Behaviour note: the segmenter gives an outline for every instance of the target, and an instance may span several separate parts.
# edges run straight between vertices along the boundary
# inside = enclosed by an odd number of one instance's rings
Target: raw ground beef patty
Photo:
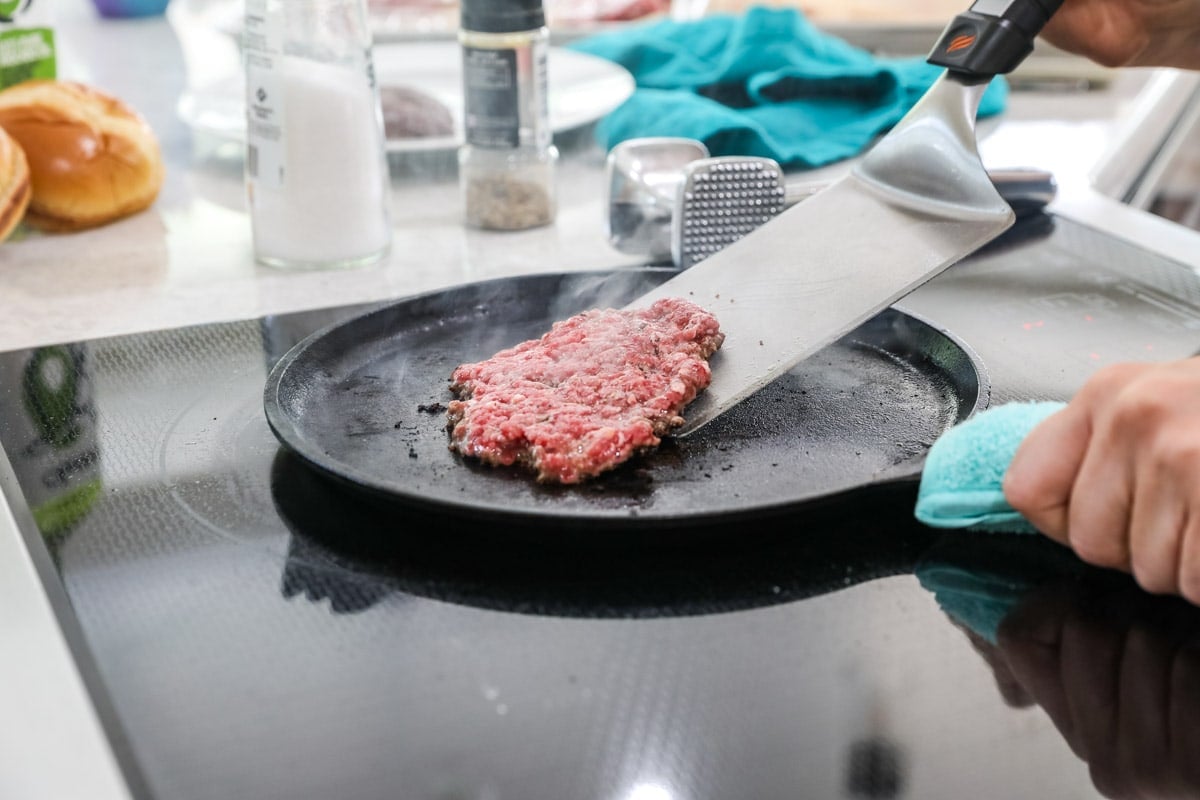
[[[486,361],[458,366],[451,376],[451,391],[459,398],[448,404],[451,449],[493,465],[523,464],[534,470],[540,482],[575,483],[621,464],[640,451],[659,445],[661,435],[682,424],[681,410],[712,380],[707,359],[725,339],[714,316],[682,298],[664,298],[644,310],[590,310],[554,324],[548,333],[500,352]]]

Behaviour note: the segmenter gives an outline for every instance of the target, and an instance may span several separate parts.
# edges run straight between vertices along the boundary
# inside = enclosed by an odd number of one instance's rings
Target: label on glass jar
[[[472,145],[491,148],[517,148],[520,143],[520,105],[517,58],[517,50],[509,49],[463,47],[463,65],[465,106],[464,123],[466,142]]]
[[[49,0],[0,0],[0,89],[30,79],[52,79],[56,77],[56,58],[55,39],[50,23]]]
[[[267,0],[246,0],[242,43],[245,56],[247,147],[246,154],[246,172],[251,184],[276,189],[283,185],[286,147],[284,130],[285,102],[282,56],[283,22],[279,15],[269,13]]]

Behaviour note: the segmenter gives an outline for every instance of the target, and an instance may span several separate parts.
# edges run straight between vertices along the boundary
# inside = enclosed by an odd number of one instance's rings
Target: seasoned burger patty
[[[681,410],[712,380],[707,359],[725,339],[714,316],[682,298],[665,298],[645,310],[590,310],[555,324],[547,334],[505,350],[484,361],[460,366],[452,373],[450,390],[459,398],[447,404],[452,449],[493,465],[523,464],[535,470],[539,481],[572,484],[615,467],[640,451],[659,445],[661,435],[682,424]]]

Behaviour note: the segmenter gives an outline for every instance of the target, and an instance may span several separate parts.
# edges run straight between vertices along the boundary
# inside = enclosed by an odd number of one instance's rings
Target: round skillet
[[[543,486],[520,468],[491,468],[450,452],[445,421],[449,374],[459,363],[480,360],[501,349],[545,332],[553,322],[591,307],[619,306],[672,275],[669,269],[632,269],[620,271],[535,275],[482,282],[409,298],[313,334],[290,350],[272,369],[265,388],[266,418],[279,441],[307,464],[342,481],[412,507],[479,521],[562,531],[602,531],[607,538],[677,530],[682,526],[724,524],[791,510],[873,484],[917,477],[927,449],[943,431],[987,404],[989,385],[977,356],[950,335],[901,310],[887,310],[702,429],[685,438],[664,440],[662,446],[582,486]],[[719,351],[711,365],[720,369]]]

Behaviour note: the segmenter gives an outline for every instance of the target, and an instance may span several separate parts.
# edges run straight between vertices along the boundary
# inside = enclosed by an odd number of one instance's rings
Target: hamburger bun
[[[0,241],[7,239],[24,215],[31,196],[30,172],[24,152],[10,136],[0,129]]]
[[[28,161],[32,190],[26,219],[31,225],[45,230],[72,231],[103,224],[147,208],[157,196],[164,177],[164,167],[157,139],[146,121],[122,101],[79,83],[49,80],[31,80],[0,91],[0,125],[22,148]]]

